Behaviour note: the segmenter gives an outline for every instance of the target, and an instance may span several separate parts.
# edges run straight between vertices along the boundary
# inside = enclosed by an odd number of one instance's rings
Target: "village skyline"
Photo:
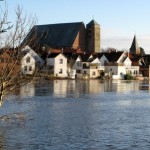
[[[137,40],[140,46],[143,47],[146,53],[150,54],[150,31],[149,29],[150,23],[147,19],[150,12],[148,7],[150,4],[149,0],[137,1],[133,0],[133,1],[128,0],[126,1],[122,1],[116,0],[112,1],[104,0],[99,1],[99,0],[92,1],[88,1],[88,2],[84,0],[80,1],[79,0],[73,1],[64,0],[58,1],[59,0],[54,1],[50,1],[46,0],[42,1],[38,1],[32,0],[33,1],[25,0],[27,1],[19,0],[15,0],[11,1],[9,0],[5,0],[8,6],[9,14],[10,21],[13,22],[14,16],[12,12],[14,12],[17,5],[20,5],[23,9],[25,13],[35,15],[37,16],[38,22],[37,24],[51,24],[60,23],[79,22],[83,22],[86,24],[93,19],[97,21],[100,25],[101,29],[101,48],[105,48],[112,47],[120,50],[125,49],[129,49],[133,38],[136,33]],[[3,2],[0,3],[3,5]]]

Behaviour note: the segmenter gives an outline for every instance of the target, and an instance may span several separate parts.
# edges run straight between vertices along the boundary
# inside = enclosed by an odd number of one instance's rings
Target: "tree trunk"
[[[0,108],[2,106],[3,100],[3,96],[4,95],[0,94]]]

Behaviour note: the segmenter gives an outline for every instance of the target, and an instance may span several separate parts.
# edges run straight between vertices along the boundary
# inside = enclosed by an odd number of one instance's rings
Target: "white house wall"
[[[68,77],[67,70],[67,59],[64,55],[60,54],[56,57],[55,56],[54,67],[54,76],[61,77]],[[61,63],[60,65],[60,59],[64,60],[63,61],[62,65]]]
[[[105,66],[105,73],[108,74],[108,75],[113,77],[113,79],[122,79],[123,77],[126,73],[126,71],[125,66]]]
[[[98,69],[90,69],[90,78],[96,78],[100,76],[100,73]]]
[[[35,61],[33,57],[28,53],[22,58],[21,63],[21,69],[23,74],[33,74],[35,70]],[[30,58],[30,62],[28,62],[25,60],[29,57]],[[32,68],[32,70],[29,69]],[[26,71],[25,69],[26,66]]]
[[[130,59],[128,58],[130,57],[127,57],[124,62],[124,64],[126,68],[130,68],[132,63]]]
[[[77,70],[81,70],[82,68],[82,63],[80,57],[78,57],[75,62],[73,66],[73,69]]]

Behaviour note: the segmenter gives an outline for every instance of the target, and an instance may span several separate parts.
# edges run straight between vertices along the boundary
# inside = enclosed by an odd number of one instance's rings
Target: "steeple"
[[[130,53],[136,54],[140,54],[140,47],[138,45],[137,38],[136,40],[136,36],[135,34],[132,42],[132,44],[129,50],[130,50]]]

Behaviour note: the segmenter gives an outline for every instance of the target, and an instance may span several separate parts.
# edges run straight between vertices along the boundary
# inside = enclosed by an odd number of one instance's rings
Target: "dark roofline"
[[[82,22],[69,22],[67,23],[59,23],[47,24],[34,25],[34,27],[39,26],[47,26],[60,25],[73,24],[85,24]]]

